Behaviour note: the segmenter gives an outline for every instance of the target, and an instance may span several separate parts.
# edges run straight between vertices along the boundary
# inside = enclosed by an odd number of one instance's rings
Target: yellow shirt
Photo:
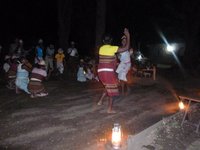
[[[104,45],[100,47],[99,54],[101,55],[110,56],[114,56],[118,49],[118,46]]]
[[[65,57],[65,55],[63,53],[59,54],[61,53],[57,53],[55,56],[56,61],[59,62],[63,62],[63,61]]]

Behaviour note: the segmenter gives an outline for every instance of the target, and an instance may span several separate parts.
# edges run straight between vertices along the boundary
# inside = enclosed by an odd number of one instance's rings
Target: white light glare
[[[175,46],[169,45],[167,45],[167,51],[172,52],[175,50]]]
[[[141,60],[142,58],[142,56],[140,54],[138,57],[138,60]]]
[[[183,101],[179,102],[179,107],[182,111],[185,107],[185,106],[183,102],[181,102]]]

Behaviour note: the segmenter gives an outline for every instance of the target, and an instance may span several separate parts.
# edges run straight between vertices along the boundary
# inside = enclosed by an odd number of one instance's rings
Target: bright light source
[[[112,145],[114,149],[119,149],[121,145],[122,136],[121,127],[118,123],[115,123],[113,128],[112,131]]]
[[[183,102],[181,100],[179,103],[179,107],[182,111],[185,107],[185,106]]]
[[[167,45],[167,51],[172,52],[175,50],[175,46],[169,45]]]
[[[140,61],[142,58],[142,56],[140,55],[136,58]]]

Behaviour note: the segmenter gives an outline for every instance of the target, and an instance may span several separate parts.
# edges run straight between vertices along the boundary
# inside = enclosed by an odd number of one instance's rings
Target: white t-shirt
[[[73,57],[78,55],[78,52],[76,48],[68,48],[68,49],[67,53],[71,56]]]

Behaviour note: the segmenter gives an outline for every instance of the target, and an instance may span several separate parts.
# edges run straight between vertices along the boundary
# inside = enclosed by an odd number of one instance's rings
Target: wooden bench
[[[140,70],[142,71],[144,76],[147,77],[149,77],[151,73],[152,75],[153,80],[156,80],[156,68],[154,65],[153,68],[145,69]]]

